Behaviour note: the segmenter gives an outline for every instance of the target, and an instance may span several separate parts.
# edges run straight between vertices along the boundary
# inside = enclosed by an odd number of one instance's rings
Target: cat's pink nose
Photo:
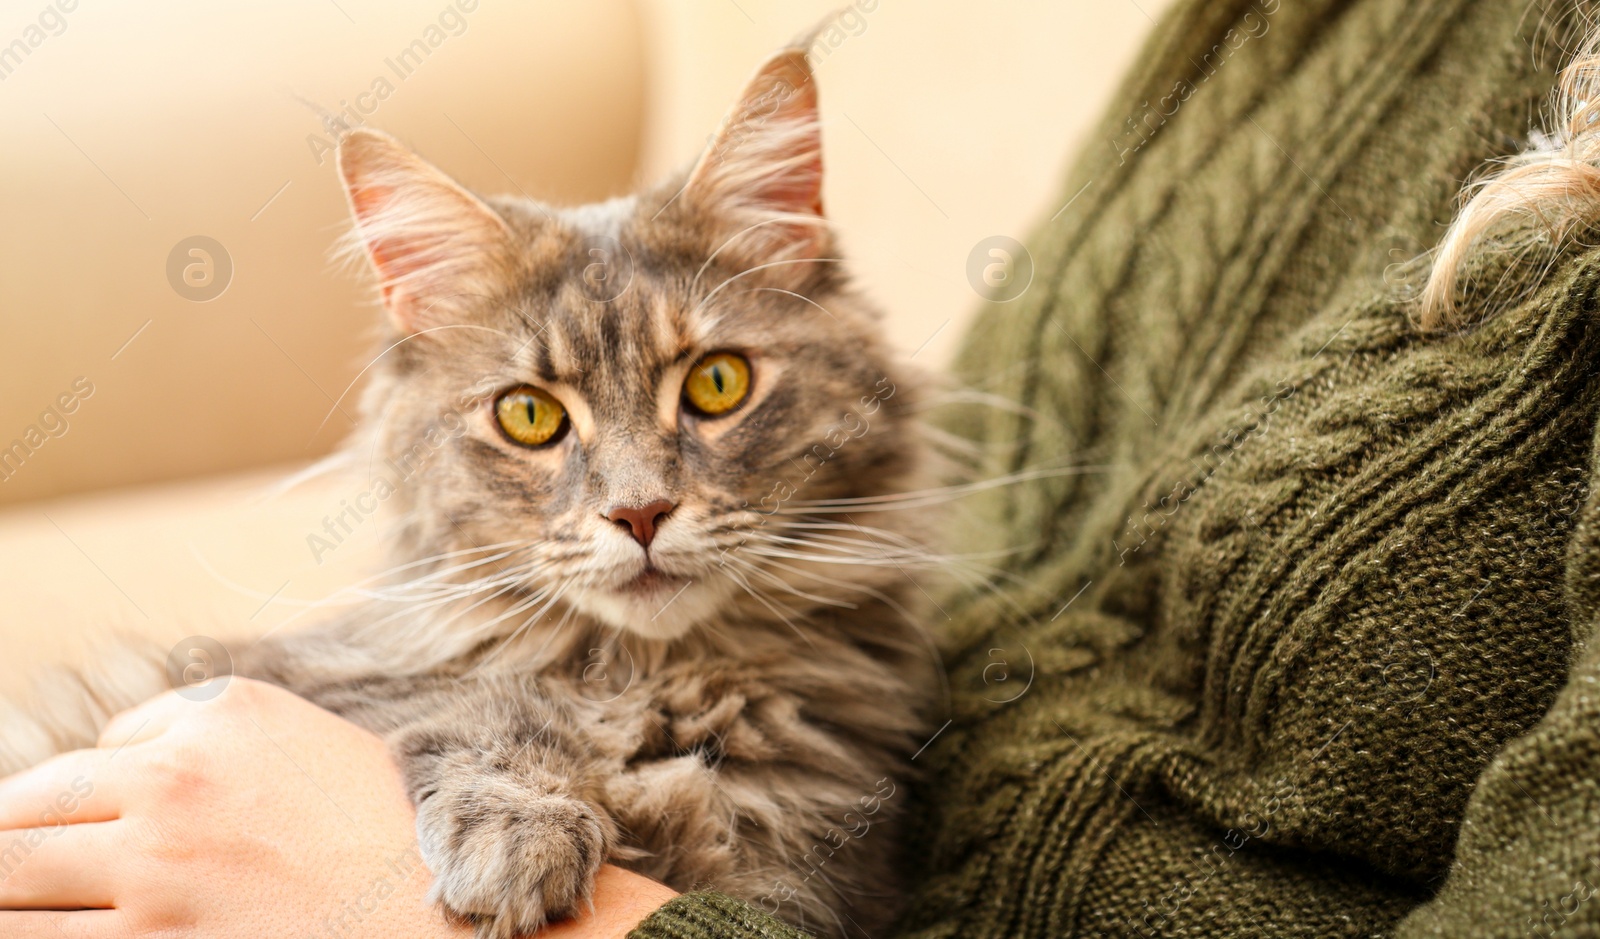
[[[612,522],[630,529],[633,536],[646,550],[653,540],[659,520],[675,508],[675,504],[666,500],[657,500],[641,506],[619,506],[612,508],[606,517]]]

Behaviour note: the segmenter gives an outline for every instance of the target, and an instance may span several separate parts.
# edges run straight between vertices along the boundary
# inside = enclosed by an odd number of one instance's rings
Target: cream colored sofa
[[[331,555],[318,557],[307,541],[362,483],[333,475],[282,491],[276,483],[333,447],[349,426],[350,385],[363,365],[372,311],[361,278],[328,263],[345,212],[327,151],[333,133],[314,107],[393,132],[471,186],[567,202],[606,197],[690,159],[761,56],[839,7],[839,0],[533,0],[317,0],[295,5],[218,5],[192,0],[128,7],[39,0],[40,15],[0,33],[0,161],[0,446],[39,427],[21,462],[0,457],[0,674],[13,688],[42,661],[79,658],[116,627],[175,641],[187,635],[238,636],[304,623],[326,608],[313,603],[372,572],[382,520],[365,524]],[[828,166],[826,201],[864,288],[883,303],[894,340],[931,368],[946,361],[977,302],[966,261],[977,241],[997,233],[1025,240],[1031,226],[1071,207],[1055,204],[1057,169],[1083,136],[1162,3],[1073,5],[1031,0],[976,6],[951,0],[855,0],[829,32],[819,60]],[[215,239],[233,265],[225,290],[215,297],[220,259],[188,252],[192,235]],[[66,414],[56,403],[82,378],[94,388]]]

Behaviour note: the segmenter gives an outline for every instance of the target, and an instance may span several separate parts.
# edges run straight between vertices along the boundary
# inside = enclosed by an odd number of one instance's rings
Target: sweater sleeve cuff
[[[646,918],[629,935],[629,939],[810,939],[807,935],[743,902],[717,893],[702,892],[685,894],[673,899]]]

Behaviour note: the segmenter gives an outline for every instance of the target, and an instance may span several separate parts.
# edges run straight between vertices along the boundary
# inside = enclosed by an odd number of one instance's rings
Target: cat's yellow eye
[[[512,441],[530,447],[542,446],[559,440],[569,423],[565,409],[554,397],[539,389],[523,386],[501,395],[495,403],[496,417],[501,428]]]
[[[684,397],[688,404],[701,413],[710,416],[720,415],[731,411],[744,401],[749,392],[751,373],[749,362],[742,356],[729,352],[717,352],[702,358],[692,366],[684,385]]]

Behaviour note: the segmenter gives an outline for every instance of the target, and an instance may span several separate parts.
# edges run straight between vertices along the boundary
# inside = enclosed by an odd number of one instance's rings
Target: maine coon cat
[[[440,903],[475,922],[481,937],[509,937],[570,913],[586,898],[599,865],[612,860],[681,889],[717,888],[821,932],[873,931],[894,912],[894,828],[935,665],[915,613],[922,591],[906,574],[929,561],[927,508],[903,496],[926,485],[927,445],[916,420],[918,382],[887,350],[874,312],[846,283],[824,215],[817,90],[801,47],[769,59],[688,175],[636,195],[571,210],[472,194],[386,136],[358,129],[344,139],[338,156],[360,245],[378,276],[385,322],[349,463],[408,460],[419,469],[391,497],[403,519],[389,543],[394,569],[368,600],[309,630],[272,637],[236,654],[236,672],[275,682],[386,737],[417,807],[419,843]],[[91,741],[111,713],[163,689],[165,674],[146,659],[68,688],[58,682],[38,709],[10,717],[0,738],[10,770]]]

